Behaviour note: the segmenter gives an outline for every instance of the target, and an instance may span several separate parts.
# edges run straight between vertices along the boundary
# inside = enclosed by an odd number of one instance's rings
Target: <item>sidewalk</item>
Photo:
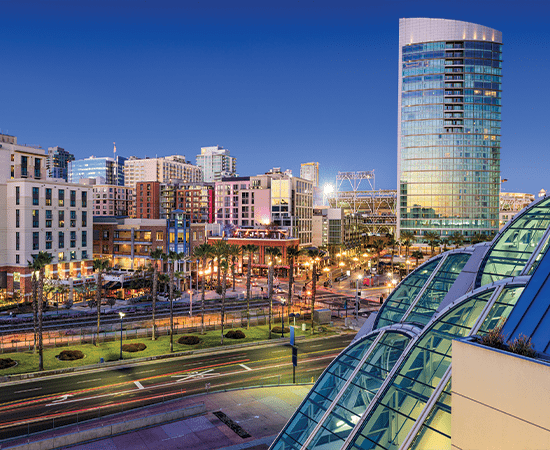
[[[150,450],[173,449],[214,450],[221,449],[236,450],[247,449],[262,450],[268,448],[310,390],[312,384],[255,388],[198,395],[121,414],[35,435],[30,437],[30,444],[36,449],[39,441],[63,434],[68,434],[110,424],[169,412],[179,408],[185,408],[204,403],[206,410],[205,414],[150,427],[70,447],[75,450]],[[2,444],[1,448],[9,448],[17,445],[23,449],[28,441],[26,437],[9,443],[9,447]],[[213,413],[223,412],[220,418]]]

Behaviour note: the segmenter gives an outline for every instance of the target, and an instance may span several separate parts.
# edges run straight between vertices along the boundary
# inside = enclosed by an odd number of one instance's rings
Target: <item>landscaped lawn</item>
[[[91,344],[74,345],[61,347],[44,349],[44,370],[51,370],[97,364],[102,357],[105,362],[118,360],[120,353],[120,340],[102,343],[97,347]],[[221,346],[221,329],[207,331],[203,336],[199,333],[181,334],[174,334],[174,353],[198,349],[203,349]],[[134,340],[124,340],[123,343],[143,342],[147,347],[145,350],[133,353],[123,352],[123,359],[128,360],[165,354],[169,354],[170,342],[170,336],[163,335],[153,342],[150,338],[142,338]],[[0,375],[5,375],[36,372],[38,367],[38,355],[28,352],[8,353],[1,354],[0,358],[10,358],[17,361],[17,365],[0,371]],[[224,337],[224,348],[236,344],[264,341],[268,339],[268,330],[267,325],[252,327],[248,330],[244,328],[240,328],[247,336],[243,339],[231,339]],[[63,350],[80,350],[86,355],[83,359],[71,361],[60,361],[56,357]],[[301,336],[308,338],[335,334],[334,329],[324,326],[324,332],[311,335],[308,325],[308,331],[303,331],[296,326],[296,337]],[[195,345],[184,345],[177,342],[180,336],[191,335],[197,336],[203,341]],[[280,339],[280,335],[273,333],[272,340]],[[225,328],[226,332],[238,328]],[[285,333],[285,338],[289,338],[289,333]]]

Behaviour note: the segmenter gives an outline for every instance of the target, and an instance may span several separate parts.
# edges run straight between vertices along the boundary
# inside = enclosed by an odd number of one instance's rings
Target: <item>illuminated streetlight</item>
[[[125,313],[121,312],[119,312],[120,320],[120,358],[118,359],[122,360],[122,342],[123,324],[123,319],[125,315]]]

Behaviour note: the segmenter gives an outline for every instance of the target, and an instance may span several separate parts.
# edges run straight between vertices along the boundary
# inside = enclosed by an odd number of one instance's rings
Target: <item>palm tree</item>
[[[424,257],[423,253],[419,250],[414,250],[416,251],[412,252],[411,256],[416,259],[416,264],[418,267],[418,264],[419,260],[424,258]]]
[[[38,269],[37,259],[33,257],[33,261],[28,261],[28,268],[32,270],[31,280],[32,296],[33,318],[34,347],[33,353],[36,353],[37,349],[38,325],[38,314],[37,293],[38,281],[36,276]]]
[[[274,274],[275,258],[279,257],[282,255],[281,251],[279,247],[265,247],[265,254],[270,256],[270,259],[268,275],[268,286],[269,308],[269,339],[271,339],[272,319],[272,315],[273,307],[272,303],[273,299],[273,282]]]
[[[394,269],[394,265],[393,260],[395,252],[395,248],[397,244],[397,242],[394,237],[395,236],[391,233],[387,233],[386,236],[387,240],[385,246],[391,249],[391,271],[393,275]]]
[[[290,307],[292,300],[292,296],[294,280],[294,265],[296,258],[298,258],[301,253],[301,251],[298,246],[292,246],[287,248],[286,255],[287,253],[287,259],[289,266],[289,285],[287,307],[287,317],[290,312]]]
[[[101,301],[103,285],[103,274],[109,266],[109,261],[106,259],[95,259],[93,262],[93,270],[97,272],[98,276],[97,277],[96,300],[97,305],[97,337],[96,346],[99,346],[100,325]]]
[[[227,259],[227,255],[222,255],[219,261],[218,266],[218,272],[222,271],[223,275],[221,289],[221,345],[223,345],[224,331],[225,309],[226,284],[227,278],[228,263]]]
[[[247,280],[246,289],[247,311],[247,329],[249,329],[250,323],[250,312],[249,307],[251,295],[251,280],[252,266],[253,256],[259,249],[259,247],[253,244],[247,244],[242,247],[243,254],[246,253],[248,254],[248,261]]]
[[[456,231],[458,232],[453,233],[450,240],[455,246],[455,248],[457,248],[463,245],[464,239],[464,235],[460,232]]]
[[[382,252],[384,249],[386,244],[385,243],[382,239],[377,239],[373,241],[373,246],[377,254],[377,272],[380,273],[380,261]]]
[[[43,291],[45,272],[45,267],[52,263],[52,256],[46,252],[40,251],[35,259],[37,261],[37,265],[39,272],[37,300],[38,302],[38,342],[39,364],[39,371],[44,370],[43,361],[43,309],[44,305],[43,298]]]
[[[226,254],[228,245],[225,241],[219,240],[212,245],[212,253],[213,257],[217,258],[218,263],[217,280],[217,285],[219,289],[221,285],[221,273],[219,265],[221,261]]]
[[[154,341],[156,338],[156,321],[155,321],[157,293],[158,287],[158,265],[159,261],[163,259],[164,254],[161,248],[158,248],[151,252],[151,257],[153,261],[153,275],[152,298],[152,340]]]
[[[241,255],[242,251],[242,247],[238,245],[233,244],[229,244],[228,247],[228,254],[231,259],[231,269],[233,288],[232,286],[232,291],[235,292],[235,272],[236,262],[238,261],[238,257]]]
[[[202,261],[201,292],[201,334],[205,333],[204,315],[205,313],[205,276],[207,259],[210,257],[212,250],[212,246],[206,243],[203,243],[194,249],[194,256],[198,258]]]
[[[439,245],[440,239],[440,235],[436,232],[426,232],[424,236],[425,238],[428,242],[430,246],[431,252],[432,257],[434,253],[434,247],[438,245]]]
[[[410,255],[409,254],[409,249],[415,237],[413,232],[411,231],[403,231],[401,234],[401,241],[404,246],[405,246],[406,252],[406,256]]]
[[[170,352],[173,352],[173,306],[174,286],[175,268],[175,264],[179,257],[178,253],[174,251],[170,251],[166,258],[170,263],[169,288],[170,315]]]
[[[316,292],[317,270],[317,265],[320,258],[320,254],[319,248],[311,247],[306,250],[308,257],[312,259],[312,286],[311,293],[312,291],[311,300],[311,321],[312,335],[314,332],[314,318],[315,304]]]

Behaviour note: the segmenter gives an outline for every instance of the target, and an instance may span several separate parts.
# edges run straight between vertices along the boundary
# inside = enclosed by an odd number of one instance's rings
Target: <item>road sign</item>
[[[295,345],[295,330],[294,326],[290,326],[290,345],[293,346]]]
[[[298,362],[298,357],[297,355],[298,351],[297,347],[293,346],[292,349],[292,360],[293,366],[297,366]]]

